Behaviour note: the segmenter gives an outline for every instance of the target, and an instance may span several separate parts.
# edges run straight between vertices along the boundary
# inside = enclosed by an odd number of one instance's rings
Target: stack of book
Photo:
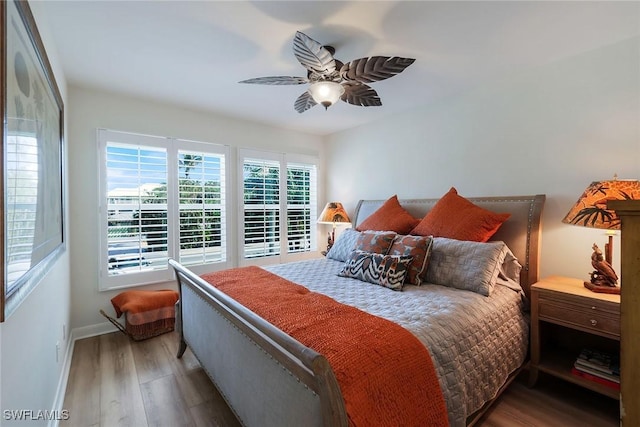
[[[584,348],[581,352],[572,369],[572,374],[579,376],[590,381],[593,381],[611,388],[618,390],[620,389],[620,380],[619,357],[616,355],[587,348]]]

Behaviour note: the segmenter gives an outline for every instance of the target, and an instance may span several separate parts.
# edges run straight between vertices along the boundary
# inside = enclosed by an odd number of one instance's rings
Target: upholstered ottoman
[[[125,314],[125,325],[123,326],[116,320],[100,310],[103,315],[113,323],[116,327],[136,341],[147,339],[174,330],[175,322],[175,305],[178,299],[178,292],[171,290],[161,290],[153,291],[133,290],[122,292],[110,300],[118,318]]]

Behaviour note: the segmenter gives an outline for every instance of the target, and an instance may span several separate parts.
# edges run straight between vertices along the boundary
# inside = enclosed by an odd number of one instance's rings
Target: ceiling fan
[[[378,106],[382,105],[379,94],[367,84],[389,78],[401,72],[416,60],[411,58],[377,56],[355,59],[345,64],[334,58],[335,49],[331,46],[324,46],[298,30],[293,41],[293,51],[296,58],[307,70],[307,77],[275,76],[254,78],[242,81],[238,83],[277,85],[288,85],[309,84],[308,90],[298,97],[294,104],[295,111],[301,113],[318,104],[322,104],[326,109],[340,99],[350,104],[360,106]]]

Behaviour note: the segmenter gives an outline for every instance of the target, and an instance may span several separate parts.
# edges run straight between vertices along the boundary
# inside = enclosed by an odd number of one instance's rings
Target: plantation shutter
[[[276,256],[280,254],[280,165],[279,161],[245,158],[243,162],[243,227],[244,231],[243,252],[244,258],[250,258]]]
[[[224,155],[184,150],[178,150],[178,165],[179,229],[178,233],[179,243],[179,261],[186,266],[226,261],[226,248],[225,177],[225,166]]]
[[[303,164],[289,163],[287,166],[287,231],[288,253],[305,252],[315,248],[315,238],[317,204],[316,183],[316,166],[312,164]]]
[[[123,143],[109,140],[106,144],[106,206],[107,216],[106,251],[107,275],[110,277],[157,270],[166,270],[169,251],[168,226],[168,206],[167,187],[168,165],[166,148],[151,145]]]

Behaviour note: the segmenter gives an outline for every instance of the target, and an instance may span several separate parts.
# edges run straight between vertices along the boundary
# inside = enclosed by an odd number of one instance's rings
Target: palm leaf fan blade
[[[316,73],[323,75],[334,73],[336,70],[336,64],[332,54],[321,44],[301,32],[297,32],[294,38],[294,43],[293,50],[295,56],[302,65],[310,71]]]
[[[343,85],[345,91],[341,98],[343,101],[356,106],[381,106],[382,104],[381,100],[377,92],[368,85],[355,83],[347,83]]]
[[[315,101],[307,91],[306,91],[298,97],[295,102],[294,105],[295,110],[299,113],[303,113],[305,111],[309,109],[317,104]]]
[[[241,81],[238,83],[253,84],[278,85],[295,85],[308,83],[308,79],[303,77],[281,76],[271,76],[267,77],[262,77],[249,79]]]
[[[343,65],[340,71],[341,77],[346,80],[367,83],[379,81],[392,77],[401,72],[413,63],[416,60],[411,58],[393,57],[376,56],[368,58],[359,58]]]

